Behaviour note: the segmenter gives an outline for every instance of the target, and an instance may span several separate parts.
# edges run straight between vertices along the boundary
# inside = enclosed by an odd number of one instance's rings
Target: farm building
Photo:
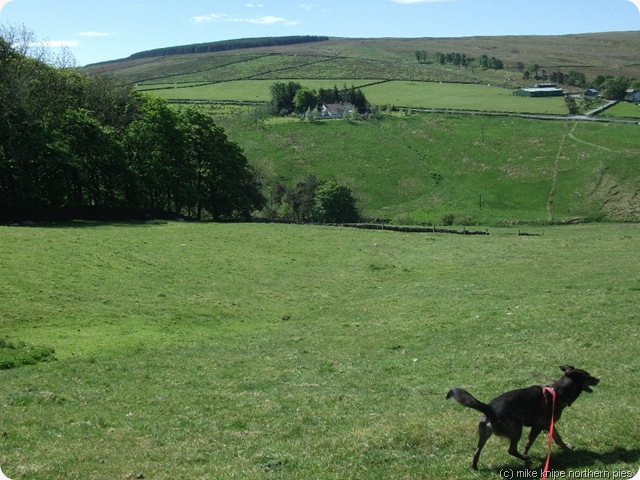
[[[598,90],[594,88],[590,88],[586,90],[585,90],[583,94],[584,97],[593,99],[598,97],[600,94],[599,90]]]
[[[632,89],[629,91],[627,91],[627,95],[625,96],[625,100],[629,102],[638,103],[640,103],[640,90],[636,90]]]
[[[513,92],[513,94],[517,96],[536,97],[549,97],[564,96],[565,92],[554,84],[539,84],[534,87],[528,88],[522,88]]]
[[[354,107],[352,104],[347,102],[348,103],[323,104],[321,111],[321,117],[328,117],[337,118],[344,116],[345,112],[347,113],[351,113]]]

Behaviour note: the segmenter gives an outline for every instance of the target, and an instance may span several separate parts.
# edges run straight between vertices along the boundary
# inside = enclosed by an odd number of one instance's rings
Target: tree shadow
[[[57,222],[39,222],[31,224],[19,225],[19,227],[39,228],[50,229],[81,229],[105,227],[109,226],[128,227],[149,227],[165,225],[169,224],[170,222],[166,220],[140,220],[106,221],[76,220],[71,221]]]
[[[582,469],[589,468],[593,470],[603,466],[626,463],[632,466],[631,470],[637,468],[640,457],[640,448],[631,448],[617,447],[608,451],[600,452],[588,450],[581,450],[552,452],[550,463],[550,471],[561,471],[575,469]],[[497,469],[501,471],[508,470],[515,475],[517,472],[538,471],[537,476],[523,474],[519,476],[514,476],[511,478],[539,478],[545,462],[544,458],[540,464],[533,463],[529,466],[522,464],[519,465],[512,463],[501,465]],[[484,469],[487,470],[497,470],[496,467]]]

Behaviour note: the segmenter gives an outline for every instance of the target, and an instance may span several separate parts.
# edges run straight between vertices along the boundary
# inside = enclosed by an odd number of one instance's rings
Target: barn
[[[539,84],[535,86],[530,88],[522,88],[513,92],[513,94],[518,96],[535,97],[551,97],[564,96],[565,92],[554,84]]]

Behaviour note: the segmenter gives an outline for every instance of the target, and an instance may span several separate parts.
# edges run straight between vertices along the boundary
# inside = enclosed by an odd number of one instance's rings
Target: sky
[[[640,31],[640,0],[0,0],[0,30],[26,28],[38,40],[54,49],[65,46],[79,65],[124,58],[134,53],[156,48],[252,37],[299,35],[319,35],[356,38],[398,37],[402,38],[510,35],[551,35],[619,31]]]

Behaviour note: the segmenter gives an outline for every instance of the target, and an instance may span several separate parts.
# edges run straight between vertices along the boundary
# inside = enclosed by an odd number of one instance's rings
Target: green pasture
[[[514,96],[513,89],[504,88],[488,85],[429,82],[414,82],[393,81],[365,87],[363,91],[370,102],[381,105],[389,104],[399,106],[421,108],[474,110],[489,112],[510,112],[543,114],[566,115],[567,111],[563,97],[541,98],[533,98]]]
[[[640,106],[636,104],[628,102],[620,102],[614,106],[604,111],[600,116],[605,117],[628,118],[633,118],[640,119]]]
[[[376,81],[359,79],[353,80],[308,80],[294,79],[292,80],[249,80],[225,82],[203,85],[189,85],[185,86],[180,84],[154,84],[144,85],[141,90],[168,100],[178,100],[246,102],[267,102],[271,100],[270,88],[273,84],[279,81],[287,82],[291,81],[299,83],[304,87],[317,90],[321,88],[330,89],[337,85],[340,90],[345,84],[349,88],[353,85],[357,87]]]
[[[240,144],[248,158],[260,171],[268,188],[278,181],[291,185],[311,174],[321,179],[334,179],[351,187],[365,216],[390,219],[400,223],[414,222],[442,225],[444,215],[453,215],[458,225],[488,225],[585,219],[636,220],[638,206],[636,192],[640,191],[638,126],[568,121],[547,122],[506,116],[414,114],[353,122],[343,120],[316,122],[268,123],[259,128],[251,128],[229,122],[227,127],[230,137]]]
[[[56,360],[0,371],[0,467],[10,479],[316,479],[492,479],[536,474],[506,452],[506,441],[492,437],[482,454],[479,473],[470,470],[478,414],[444,399],[449,387],[465,387],[483,401],[509,389],[550,382],[561,374],[558,365],[570,363],[601,378],[601,383],[564,412],[558,428],[576,450],[568,453],[552,448],[551,468],[556,472],[636,472],[640,463],[640,407],[637,400],[640,269],[640,230],[637,224],[599,224],[528,229],[539,236],[519,236],[515,229],[491,229],[489,236],[414,234],[294,225],[157,223],[111,224],[74,223],[0,228],[0,265],[4,280],[0,295],[0,346],[18,343],[55,350]],[[533,468],[539,468],[546,453],[546,440],[541,436],[532,448]]]
[[[484,85],[428,82],[416,82],[394,81],[379,83],[375,79],[323,80],[293,79],[304,86],[313,89],[352,86],[361,87],[369,102],[375,105],[390,105],[406,107],[457,110],[470,110],[492,112],[506,112],[563,115],[568,114],[563,98],[531,98],[514,96],[512,89]],[[161,84],[146,84],[140,89],[169,100],[256,102],[266,102],[270,100],[270,86],[277,80],[242,80],[203,85]]]

